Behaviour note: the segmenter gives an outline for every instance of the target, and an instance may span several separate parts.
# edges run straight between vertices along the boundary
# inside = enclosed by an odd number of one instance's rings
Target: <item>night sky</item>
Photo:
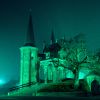
[[[88,47],[91,51],[93,51],[99,48],[100,48],[100,0],[0,0],[0,80],[4,80],[6,82],[10,80],[14,80],[19,78],[20,58],[20,53],[19,48],[24,45],[26,33],[27,32],[28,20],[29,11],[30,7],[32,10],[34,29],[35,39],[37,47],[39,47],[40,52],[42,48],[42,42],[45,40],[49,43],[51,31],[54,30],[55,35],[58,39],[64,36],[65,34],[66,38],[68,38],[72,37],[81,32],[85,34]]]

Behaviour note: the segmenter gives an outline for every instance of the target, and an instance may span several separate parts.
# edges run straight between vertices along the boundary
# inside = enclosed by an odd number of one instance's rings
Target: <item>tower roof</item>
[[[54,31],[52,29],[51,38],[51,42],[52,44],[56,42],[55,41]]]
[[[33,30],[32,17],[31,11],[30,10],[29,19],[28,26],[27,33],[26,37],[25,46],[35,46],[34,34]]]
[[[43,42],[44,46],[43,47],[43,54],[45,52],[49,52],[49,44],[48,46],[44,40]]]

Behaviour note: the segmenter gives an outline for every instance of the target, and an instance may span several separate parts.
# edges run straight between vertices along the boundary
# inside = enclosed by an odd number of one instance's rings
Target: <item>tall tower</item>
[[[54,44],[55,42],[55,38],[53,30],[52,29],[51,38],[51,44]]]
[[[38,48],[36,47],[35,46],[34,34],[33,30],[32,17],[31,13],[30,11],[29,19],[28,28],[27,32],[25,45],[20,48],[21,57],[21,61],[20,74],[20,84],[25,84],[31,82],[35,82],[38,80],[36,79],[37,69],[38,55]]]

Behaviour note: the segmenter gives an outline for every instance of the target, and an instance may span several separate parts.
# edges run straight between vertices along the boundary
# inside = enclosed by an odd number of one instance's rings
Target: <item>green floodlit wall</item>
[[[71,70],[67,70],[66,73],[65,79],[66,78],[74,78],[74,75],[72,71]]]
[[[79,72],[79,79],[83,79],[90,73],[90,69],[86,68],[81,68]]]
[[[74,76],[74,75],[72,71],[70,70],[67,69],[69,68],[65,68],[62,66],[56,66],[58,67],[54,66],[54,65],[52,61],[53,60],[57,60],[57,58],[52,58],[54,59],[49,59],[41,61],[40,62],[39,75],[39,79],[47,81],[47,80],[51,80],[53,82],[58,82],[64,79],[68,78],[72,78],[73,80]],[[65,64],[65,60],[63,60],[59,59],[59,60],[61,64]]]
[[[48,78],[50,81],[53,74],[53,80],[55,76],[55,82],[57,79],[56,78],[58,77],[62,79],[65,78],[72,78],[73,80],[74,76],[74,75],[72,71],[70,70],[67,69],[69,68],[65,68],[61,66],[55,67],[50,59],[46,60],[40,61],[40,65],[39,74],[40,79],[44,80],[44,79],[48,77]],[[89,74],[90,70],[87,68],[83,68],[87,65],[85,65],[80,69],[79,74],[79,79],[84,79],[87,74]],[[60,63],[64,64],[64,60],[59,59]],[[69,64],[65,65],[68,66],[68,65]]]
[[[86,81],[88,86],[87,91],[89,91],[90,93],[91,89],[91,84],[95,79],[100,85],[100,76],[92,74],[88,75],[85,79],[85,81]]]
[[[21,59],[20,74],[20,84],[24,84],[30,82],[36,82],[36,71],[37,73],[36,67],[38,59],[38,55],[37,57],[38,53],[38,49],[34,47],[28,46],[26,47],[21,47],[20,49],[21,55]]]
[[[79,72],[79,79],[84,79],[85,75],[85,73]]]

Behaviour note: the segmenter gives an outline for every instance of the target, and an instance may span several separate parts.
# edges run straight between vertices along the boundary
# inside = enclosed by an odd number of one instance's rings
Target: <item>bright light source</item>
[[[0,85],[2,85],[6,83],[2,80],[0,80]]]

